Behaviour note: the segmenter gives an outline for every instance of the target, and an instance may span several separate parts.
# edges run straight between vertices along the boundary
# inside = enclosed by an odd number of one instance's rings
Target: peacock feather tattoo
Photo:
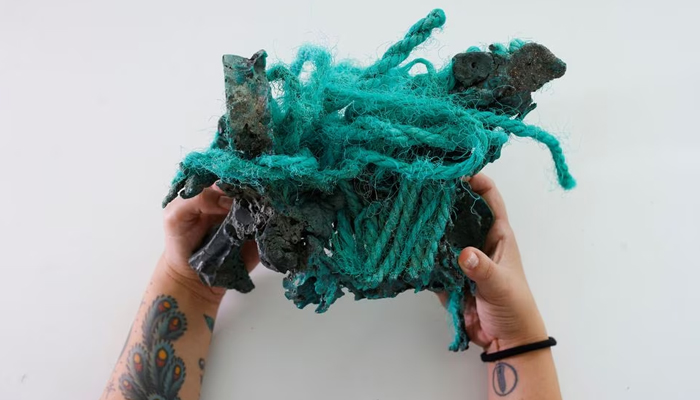
[[[176,301],[172,296],[161,295],[154,300],[146,315],[143,324],[143,342],[135,344],[130,350],[126,362],[128,371],[120,377],[119,384],[120,389],[125,398],[129,400],[179,400],[178,393],[185,380],[185,366],[181,358],[175,355],[172,343],[183,335],[187,327],[187,322],[184,314],[179,309]]]

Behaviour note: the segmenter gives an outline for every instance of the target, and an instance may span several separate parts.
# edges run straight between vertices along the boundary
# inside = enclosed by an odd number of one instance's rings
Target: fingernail
[[[229,197],[225,196],[221,196],[218,201],[219,206],[220,206],[227,209],[231,208],[231,207],[233,203],[233,199]]]
[[[473,269],[478,265],[479,261],[477,256],[473,253],[471,253],[467,259],[466,262],[466,267],[469,269]]]

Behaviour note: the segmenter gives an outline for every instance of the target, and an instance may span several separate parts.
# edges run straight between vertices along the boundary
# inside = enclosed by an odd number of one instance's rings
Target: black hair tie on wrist
[[[538,350],[555,346],[557,343],[553,337],[550,337],[546,340],[524,345],[488,354],[484,351],[481,355],[481,360],[484,362],[492,362]]]

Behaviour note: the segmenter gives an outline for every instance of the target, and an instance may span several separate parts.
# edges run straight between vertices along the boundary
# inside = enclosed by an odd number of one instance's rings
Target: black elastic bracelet
[[[556,340],[552,337],[550,337],[546,340],[524,345],[488,354],[484,351],[481,355],[481,360],[484,362],[492,362],[522,354],[554,346],[557,344]]]

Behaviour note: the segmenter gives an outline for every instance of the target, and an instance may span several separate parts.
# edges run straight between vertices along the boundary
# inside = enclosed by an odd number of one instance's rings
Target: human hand
[[[466,248],[459,254],[459,265],[467,276],[476,283],[477,288],[475,296],[467,296],[464,315],[466,331],[472,341],[490,353],[547,339],[546,329],[527,282],[513,231],[509,224],[503,199],[491,179],[480,173],[469,180],[473,191],[482,196],[491,208],[494,215],[494,223],[486,238],[485,253],[473,247]],[[444,306],[447,300],[447,293],[437,293]]]
[[[202,283],[189,264],[189,258],[202,243],[205,236],[214,226],[222,222],[228,213],[233,203],[233,199],[225,195],[215,184],[193,198],[184,199],[179,196],[167,205],[164,211],[165,247],[162,259],[167,271],[172,274],[193,290],[206,292],[207,295],[213,294],[220,298],[226,291],[222,288],[211,288]],[[244,243],[241,255],[248,271],[252,271],[259,262],[259,258],[256,245],[253,241]]]

